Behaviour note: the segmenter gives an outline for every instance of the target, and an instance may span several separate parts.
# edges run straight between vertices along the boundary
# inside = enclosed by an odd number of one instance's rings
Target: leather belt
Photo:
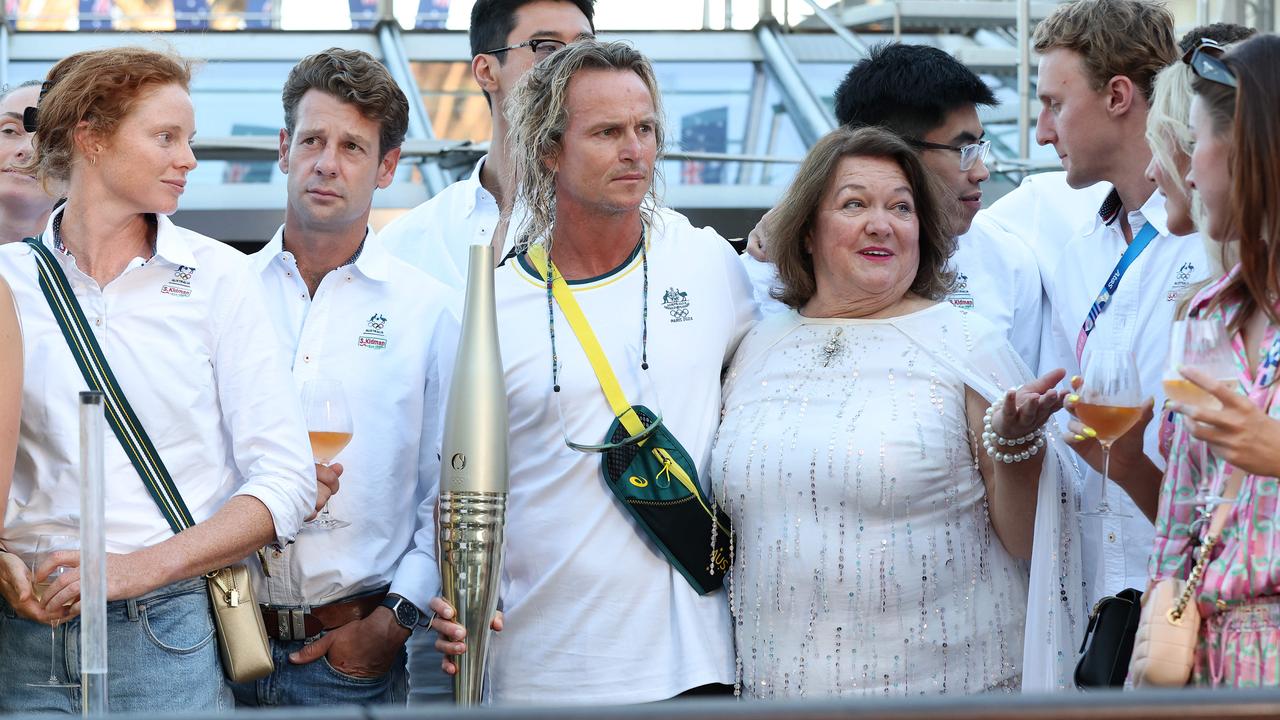
[[[279,608],[264,605],[260,606],[267,635],[274,639],[284,641],[300,641],[315,637],[324,631],[331,630],[368,616],[378,607],[387,594],[387,588],[372,593],[325,605],[306,608]]]

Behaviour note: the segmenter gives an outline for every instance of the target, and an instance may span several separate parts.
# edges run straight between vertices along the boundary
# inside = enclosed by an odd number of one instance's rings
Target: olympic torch
[[[492,248],[487,244],[470,247],[468,279],[459,346],[447,403],[442,445],[438,537],[442,595],[455,609],[457,622],[465,627],[467,651],[454,659],[458,671],[454,679],[455,702],[459,705],[475,705],[481,703],[491,618],[497,609],[503,552],[503,532],[509,483],[507,447],[508,405],[498,339]]]

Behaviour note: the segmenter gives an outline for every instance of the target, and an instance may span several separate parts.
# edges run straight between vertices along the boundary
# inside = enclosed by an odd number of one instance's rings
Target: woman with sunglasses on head
[[[1161,492],[1151,563],[1151,586],[1166,578],[1190,578],[1202,618],[1191,682],[1200,685],[1239,687],[1280,686],[1280,530],[1275,523],[1280,455],[1280,403],[1274,402],[1276,370],[1280,359],[1280,177],[1280,79],[1280,36],[1268,35],[1252,38],[1225,54],[1218,43],[1205,39],[1184,58],[1194,74],[1191,113],[1193,145],[1187,182],[1203,201],[1206,232],[1215,240],[1239,243],[1240,262],[1222,279],[1201,291],[1190,303],[1189,317],[1222,322],[1229,337],[1239,381],[1221,382],[1193,368],[1182,368],[1182,375],[1217,399],[1200,405],[1170,404],[1177,414],[1167,470]],[[1225,521],[1200,576],[1191,571],[1209,532],[1206,503],[1192,499],[1206,487],[1226,496]]]
[[[24,122],[25,111],[37,104],[41,82],[29,81],[20,85],[0,89],[0,243],[14,242],[37,235],[43,231],[54,203],[53,188],[47,188],[26,167],[33,153],[32,135]]]

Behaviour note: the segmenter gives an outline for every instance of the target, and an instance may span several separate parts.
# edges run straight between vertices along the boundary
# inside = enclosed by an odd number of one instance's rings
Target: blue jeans
[[[257,681],[231,684],[237,706],[250,707],[352,705],[391,704],[405,705],[407,695],[406,652],[401,648],[398,660],[386,674],[375,678],[360,678],[343,673],[332,667],[326,656],[307,664],[295,664],[289,661],[289,655],[302,649],[309,641],[284,641],[271,639],[271,648],[275,671],[270,675]]]
[[[436,632],[425,628],[418,628],[406,644],[409,655],[408,663],[410,678],[409,704],[413,705],[433,703],[453,703],[453,679],[441,670],[442,654],[434,648]]]
[[[111,602],[107,605],[108,663],[108,700],[110,712],[211,711],[231,709],[232,696],[223,678],[205,580],[201,577],[177,582],[136,599]],[[81,713],[80,688],[29,687],[26,683],[46,680],[50,669],[50,627],[18,617],[9,605],[0,597],[0,712],[38,712]],[[80,683],[80,622],[78,618],[57,627],[54,660],[57,680]]]

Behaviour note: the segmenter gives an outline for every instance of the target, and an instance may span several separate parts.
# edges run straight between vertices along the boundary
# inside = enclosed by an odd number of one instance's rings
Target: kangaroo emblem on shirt
[[[191,294],[191,282],[196,268],[179,265],[170,279],[161,286],[161,293],[167,295],[177,297],[189,297]]]
[[[972,295],[968,289],[968,278],[966,274],[962,273],[958,273],[956,277],[956,283],[953,291],[947,298],[950,303],[955,307],[966,310],[973,310],[975,303]]]
[[[1194,263],[1189,262],[1184,262],[1174,274],[1174,278],[1166,294],[1166,302],[1176,302],[1190,285],[1195,269]]]
[[[385,316],[376,312],[368,321],[365,329],[358,339],[358,346],[378,350],[385,349],[387,344],[385,330],[387,320]]]
[[[663,297],[663,305],[669,312],[671,316],[671,322],[684,322],[692,320],[689,307],[688,293],[672,286],[665,293]]]

